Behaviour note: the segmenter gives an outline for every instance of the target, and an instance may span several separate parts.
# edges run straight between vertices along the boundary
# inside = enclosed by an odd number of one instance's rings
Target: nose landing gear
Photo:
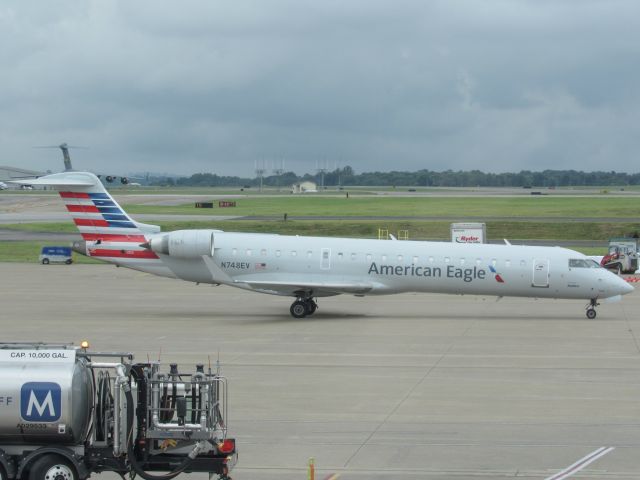
[[[298,297],[296,301],[293,302],[290,308],[291,315],[295,318],[303,318],[314,313],[317,308],[317,303],[310,297]]]
[[[600,305],[597,301],[597,299],[591,299],[589,304],[586,308],[586,315],[588,319],[595,319],[597,314],[595,308],[595,307]]]

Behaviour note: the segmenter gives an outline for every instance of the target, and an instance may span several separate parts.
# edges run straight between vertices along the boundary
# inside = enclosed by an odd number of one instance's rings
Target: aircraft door
[[[322,248],[321,251],[321,269],[324,270],[329,270],[331,266],[331,249],[329,248]]]
[[[533,278],[532,285],[533,287],[548,288],[549,286],[549,260],[547,259],[539,260],[541,259],[536,259],[533,263]]]

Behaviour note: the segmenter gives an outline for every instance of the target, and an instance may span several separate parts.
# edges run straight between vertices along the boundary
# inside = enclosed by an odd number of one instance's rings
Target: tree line
[[[318,174],[307,174],[299,176],[292,172],[262,177],[263,185],[271,187],[287,187],[303,181],[311,181],[326,187],[355,186],[399,186],[422,187],[535,187],[600,186],[617,186],[640,185],[640,173],[629,174],[624,172],[606,171],[587,172],[572,170],[546,170],[537,172],[526,170],[515,173],[489,173],[478,170],[464,171],[449,170],[438,172],[425,169],[413,172],[394,171],[388,172],[364,172],[358,174],[349,166],[324,173],[323,178]],[[234,176],[221,176],[211,173],[198,173],[190,176],[177,178],[165,177],[151,179],[151,185],[168,185],[210,187],[254,187],[260,185],[260,178],[245,178]]]

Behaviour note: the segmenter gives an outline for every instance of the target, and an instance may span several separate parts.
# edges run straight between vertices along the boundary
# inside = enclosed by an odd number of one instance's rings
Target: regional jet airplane
[[[345,294],[358,296],[416,292],[528,297],[588,300],[586,316],[595,319],[598,300],[630,293],[634,289],[628,283],[580,253],[565,248],[503,245],[290,236],[225,232],[220,230],[184,230],[161,232],[159,227],[136,222],[118,205],[95,175],[87,172],[67,171],[27,181],[32,185],[45,185],[58,191],[83,238],[74,248],[81,253],[114,264],[162,276],[202,283],[222,284],[262,293],[294,297],[289,313],[296,318],[312,315],[317,309],[316,298]]]

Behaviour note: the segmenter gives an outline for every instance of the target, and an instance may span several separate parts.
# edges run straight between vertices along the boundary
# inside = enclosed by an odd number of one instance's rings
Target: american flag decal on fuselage
[[[145,236],[131,219],[107,193],[93,193],[60,191],[60,196],[64,202],[84,240],[93,244],[88,244],[87,253],[93,257],[132,259],[158,259],[157,255],[151,251],[138,246],[148,240]]]

